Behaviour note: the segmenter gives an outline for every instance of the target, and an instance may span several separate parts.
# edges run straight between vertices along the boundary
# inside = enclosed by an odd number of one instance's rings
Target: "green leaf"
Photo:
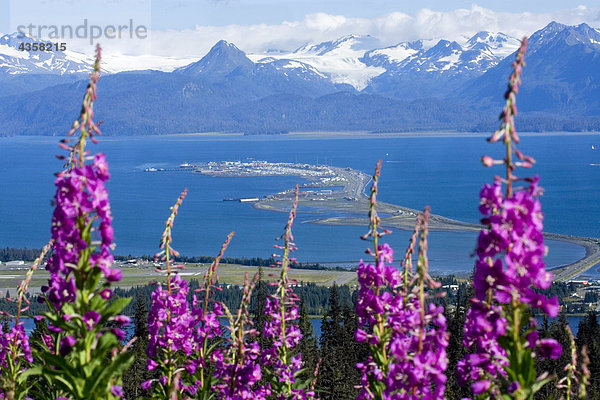
[[[535,382],[531,387],[531,393],[534,394],[538,392],[542,387],[556,378],[555,376],[550,376],[548,377],[543,379]]]
[[[126,369],[130,366],[133,361],[133,354],[129,353],[120,353],[112,360],[108,366],[103,366],[97,369],[96,374],[86,381],[86,385],[84,388],[85,393],[89,395],[96,393],[106,395],[111,388],[113,378],[121,376]]]
[[[108,317],[114,316],[118,314],[130,303],[131,299],[132,298],[118,298],[115,300],[107,307],[101,313],[103,316]]]

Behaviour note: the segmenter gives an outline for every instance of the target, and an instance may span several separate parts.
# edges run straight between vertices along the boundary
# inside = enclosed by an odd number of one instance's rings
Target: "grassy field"
[[[289,273],[290,279],[300,282],[310,282],[319,285],[331,286],[333,283],[355,285],[357,284],[356,273],[351,271],[331,271],[311,270],[291,269]],[[123,273],[123,278],[117,285],[121,287],[142,286],[154,281],[165,281],[165,272],[160,273],[151,268],[128,267],[121,269]],[[220,283],[239,285],[243,284],[246,272],[250,278],[258,271],[258,267],[232,264],[221,264],[218,269],[217,273]],[[7,289],[14,295],[19,284],[25,276],[27,270],[0,270],[0,289],[4,293]],[[177,271],[186,279],[193,279],[202,280],[210,264],[187,264],[184,269]],[[31,292],[37,292],[41,286],[46,285],[49,275],[44,269],[39,269],[34,274],[29,286]],[[263,267],[263,279],[267,281],[276,281],[281,271],[276,268]]]

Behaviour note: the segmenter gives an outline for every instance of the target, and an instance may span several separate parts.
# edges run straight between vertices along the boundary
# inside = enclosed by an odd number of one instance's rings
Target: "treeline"
[[[305,381],[314,380],[318,396],[323,399],[354,399],[358,394],[357,384],[360,380],[360,375],[355,367],[356,363],[366,358],[368,349],[363,345],[355,342],[354,337],[358,322],[354,310],[354,300],[349,295],[348,287],[334,286],[325,290],[327,308],[321,324],[321,336],[315,336],[304,295],[300,297],[298,325],[302,335],[301,341],[293,350],[294,354],[301,353],[305,368],[301,370],[298,378]],[[131,349],[135,356],[133,364],[124,374],[123,387],[126,399],[137,399],[149,395],[140,388],[142,382],[153,377],[153,372],[147,370],[147,355],[145,349],[147,345],[148,329],[147,324],[148,302],[144,297],[134,298],[135,305],[133,321],[135,325],[135,336],[139,338],[133,345]],[[251,307],[253,325],[258,331],[257,340],[261,349],[267,349],[272,345],[263,333],[266,315],[264,311],[265,301],[269,293],[269,284],[260,280],[254,292],[254,297]],[[315,376],[311,371],[318,371]],[[213,366],[207,365],[208,370]]]
[[[0,261],[4,262],[16,260],[29,261],[33,261],[41,254],[41,249],[15,248],[9,247],[4,248],[0,248]]]
[[[302,299],[307,313],[312,316],[320,316],[325,314],[329,306],[329,288],[311,283],[300,282],[298,286],[292,288],[298,297]],[[152,292],[156,289],[156,285],[145,285],[124,289],[118,288],[114,290],[114,298],[131,298],[129,305],[123,310],[124,314],[132,317],[135,313],[138,301],[143,300],[146,304],[150,303]],[[232,310],[237,310],[241,301],[242,289],[236,285],[219,285],[219,290],[211,291],[211,300],[222,303]],[[37,296],[28,294],[27,298],[30,302],[29,309],[22,314],[32,316],[41,314],[47,311],[46,303],[38,303]],[[5,297],[11,297],[10,291],[4,298],[0,298],[0,310],[12,315],[16,314],[16,303]],[[350,302],[353,294],[349,286],[344,285],[337,288],[341,302]],[[189,291],[188,300],[191,304],[195,290],[200,288],[202,283],[192,278],[189,282]],[[269,295],[274,292],[274,286],[265,284],[265,289]],[[254,307],[256,301],[256,291],[250,306]]]
[[[328,288],[309,283],[293,288],[300,300],[298,324],[303,335],[302,340],[295,350],[302,353],[307,371],[314,371],[317,364],[316,387],[322,400],[355,399],[358,393],[356,387],[360,385],[360,375],[355,367],[356,363],[366,359],[368,349],[354,340],[354,333],[358,327],[355,311],[356,296],[349,286],[345,285]],[[457,285],[438,301],[444,303],[449,337],[446,399],[451,400],[467,397],[471,394],[470,388],[459,385],[456,376],[457,363],[465,356],[465,347],[462,343],[465,319],[473,295],[472,286],[464,282],[459,283],[453,276],[441,278],[442,285]],[[146,370],[147,314],[154,285],[147,285],[128,289],[115,289],[115,297],[130,297],[132,301],[125,310],[126,314],[133,317],[134,329],[132,336],[139,337],[130,350],[135,353],[135,361],[123,378],[126,398],[135,400],[146,394],[139,386],[141,382],[150,378],[152,373]],[[538,328],[539,338],[554,338],[563,346],[563,354],[558,360],[544,360],[536,359],[538,372],[547,371],[556,378],[553,383],[547,385],[536,395],[535,400],[558,399],[561,395],[556,387],[556,381],[566,376],[565,367],[571,360],[571,342],[568,332],[568,321],[564,312],[553,322],[545,318]],[[592,311],[581,320],[575,340],[580,369],[583,359],[580,351],[585,345],[590,361],[591,378],[586,399],[600,400],[600,327],[597,313]],[[273,292],[273,287],[261,279],[255,288],[250,308],[254,323],[259,332],[258,340],[261,347],[266,348],[271,345],[261,333],[266,316],[264,309],[266,297]],[[211,298],[223,303],[233,310],[237,309],[241,300],[242,291],[238,286],[227,285],[211,292]],[[322,315],[321,336],[315,337],[310,319],[310,315]],[[35,315],[44,311],[45,306],[35,301],[35,296],[30,296],[31,305],[26,314]],[[569,293],[569,284],[555,283],[547,290],[554,293]],[[36,323],[36,329],[32,335],[32,347],[47,328],[43,323]],[[14,303],[1,298],[0,309],[12,313],[16,311]],[[189,283],[191,297],[194,292],[201,297],[202,292],[195,292],[202,283],[192,279]]]
[[[565,303],[565,299],[571,296],[572,293],[576,292],[577,288],[577,285],[573,283],[561,282],[553,282],[549,288],[544,290],[540,290],[536,289],[535,291],[543,294],[549,297],[557,297],[559,301],[559,304],[564,305]]]
[[[301,294],[298,323],[303,337],[301,343],[293,350],[301,353],[306,367],[302,374],[317,370],[315,388],[320,398],[326,400],[355,399],[361,384],[360,375],[355,367],[356,363],[366,359],[368,351],[364,344],[357,343],[353,337],[358,326],[355,311],[356,296],[351,296],[347,286],[334,286],[328,289],[323,288],[326,293],[326,308],[321,325],[321,336],[315,337],[309,317],[307,298]],[[449,335],[446,400],[457,400],[471,395],[471,388],[459,385],[456,377],[457,364],[465,354],[465,347],[462,343],[466,315],[470,306],[470,299],[473,295],[472,286],[460,284],[453,297],[444,300],[453,307],[447,307],[445,313]],[[547,385],[535,396],[535,400],[560,399],[562,395],[556,387],[556,382],[566,376],[565,366],[571,361],[571,342],[568,332],[568,323],[565,313],[551,323],[546,318],[538,328],[540,338],[555,338],[563,347],[562,357],[557,360],[543,360],[536,358],[538,374],[547,371],[555,377],[553,382]],[[590,360],[591,379],[586,398],[590,400],[600,400],[600,327],[596,312],[590,312],[580,323],[575,341],[580,369],[583,358],[580,350],[585,346]],[[134,364],[126,374],[124,388],[127,398],[134,399],[140,396],[139,383],[148,378],[148,372],[145,367],[146,353],[139,347]],[[255,289],[253,302],[251,308],[255,327],[259,330],[258,341],[261,348],[268,348],[270,344],[261,333],[265,321],[264,304],[269,292],[269,285],[261,281]],[[134,320],[136,324],[136,332],[145,332],[145,300],[141,300],[137,304]]]
[[[293,289],[299,299],[303,299],[304,306],[307,314],[314,316],[320,316],[326,313],[329,306],[329,288],[311,283],[301,283]],[[153,285],[146,285],[124,289],[115,289],[115,297],[131,298],[132,300],[124,310],[125,315],[133,316],[137,306],[137,302],[141,299],[149,305],[152,292],[157,288]],[[211,291],[211,301],[220,302],[226,306],[231,310],[237,310],[241,302],[242,288],[236,285],[218,285],[220,289]],[[349,286],[343,285],[337,288],[341,301],[349,303],[353,294]],[[200,289],[202,283],[195,279],[188,280],[189,289],[188,301],[191,303],[194,294],[198,295],[195,289]],[[266,283],[262,283],[268,295],[274,293],[274,287]],[[260,290],[255,290],[251,303],[251,309],[255,308],[257,300],[257,294]]]
[[[40,255],[41,249],[15,248],[6,247],[5,249],[0,248],[0,261],[4,262],[16,260],[29,261],[33,261]],[[247,257],[223,257],[220,263],[229,264],[235,264],[247,266],[260,266],[267,267],[276,264],[277,260],[272,257],[266,259],[257,257],[245,258]],[[318,270],[344,271],[353,270],[344,267],[336,266],[326,266],[319,263],[305,263],[299,262],[291,264],[291,268],[297,269]],[[216,257],[212,256],[194,256],[190,257],[181,255],[175,258],[175,262],[194,263],[212,263]],[[138,257],[130,254],[128,255],[115,255],[114,259],[118,261],[125,261],[136,258],[151,260],[155,257],[149,255],[145,255]]]
[[[252,258],[242,257],[222,257],[220,263],[225,264],[234,264],[248,266],[258,266],[267,267],[276,265],[277,261],[274,257],[267,258],[251,257]],[[307,263],[297,262],[290,264],[290,267],[294,269],[320,270],[341,271],[350,271],[353,269],[337,266],[326,266],[319,263]],[[174,262],[198,264],[200,263],[207,264],[212,263],[216,258],[213,256],[187,256],[181,255],[174,258]],[[135,258],[135,256],[130,255],[128,256],[115,256],[115,260],[124,261]],[[152,260],[154,256],[144,255],[137,258]]]

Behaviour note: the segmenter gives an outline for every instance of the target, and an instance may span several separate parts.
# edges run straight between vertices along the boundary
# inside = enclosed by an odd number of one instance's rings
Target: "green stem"
[[[506,154],[506,170],[507,180],[506,197],[508,198],[512,197],[512,185],[513,177],[512,172],[513,168],[512,159],[512,151],[510,135],[508,132],[505,136]],[[510,128],[510,125],[506,125],[507,133]]]

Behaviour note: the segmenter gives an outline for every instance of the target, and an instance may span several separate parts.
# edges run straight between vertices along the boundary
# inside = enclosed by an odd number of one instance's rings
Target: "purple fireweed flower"
[[[520,385],[516,380],[509,385],[507,389],[509,393],[512,393],[520,389]]]
[[[126,334],[122,329],[116,328],[111,328],[110,331],[118,340],[123,341],[125,340]]]
[[[110,320],[115,322],[121,326],[126,326],[130,324],[131,320],[131,318],[127,316],[123,315],[117,315],[115,316],[110,318]]]
[[[76,292],[75,280],[71,272],[77,268],[81,252],[91,246],[82,237],[81,226],[93,224],[93,233],[98,236],[99,242],[90,258],[91,265],[101,270],[109,282],[120,280],[120,271],[111,268],[113,261],[111,249],[114,238],[111,225],[112,219],[107,190],[105,184],[109,177],[107,164],[103,154],[96,154],[91,165],[82,165],[58,176],[55,183],[57,189],[54,201],[55,207],[52,219],[53,254],[49,259],[46,266],[51,275],[48,286],[43,288],[49,300],[59,310],[63,303],[71,303],[75,300]],[[101,296],[106,298],[106,292]]]
[[[64,356],[68,355],[75,344],[76,344],[77,340],[72,336],[67,336],[63,338],[62,338],[60,342],[59,354],[64,357]]]
[[[155,369],[158,365],[155,360],[149,359],[147,361],[147,370],[151,371]]]
[[[538,349],[540,357],[544,358],[557,359],[561,357],[562,351],[562,347],[556,340],[552,339],[541,339],[538,343]]]
[[[302,369],[302,354],[292,355],[293,348],[298,345],[302,337],[298,324],[299,315],[297,306],[298,298],[291,288],[288,273],[290,260],[295,260],[289,257],[290,253],[296,249],[292,233],[292,228],[298,203],[298,186],[296,186],[295,197],[284,232],[279,239],[284,239],[284,246],[277,246],[284,250],[281,262],[277,262],[281,267],[281,273],[276,285],[275,294],[269,296],[266,301],[265,310],[267,317],[263,331],[264,336],[272,341],[272,347],[264,350],[262,356],[262,363],[266,368],[270,382],[267,386],[272,392],[273,396],[278,399],[305,399],[314,397],[314,393],[308,389],[304,389],[303,382],[298,385],[294,376]]]
[[[25,333],[23,324],[21,323],[14,325],[8,332],[0,334],[0,367],[8,367],[8,358],[13,358],[17,359],[22,358],[31,364],[33,360],[29,343],[29,338]]]
[[[218,351],[213,352],[211,356],[212,360],[215,364],[215,378],[220,382],[212,388],[217,392],[217,398],[230,400],[237,399],[265,399],[270,394],[269,390],[256,384],[262,377],[260,365],[260,349],[257,342],[239,345],[235,342],[229,355],[224,356]]]
[[[279,392],[271,393],[270,388],[257,384],[263,377],[261,369],[261,353],[259,344],[254,339],[258,332],[252,328],[252,323],[249,319],[249,308],[252,292],[258,280],[258,273],[250,282],[246,273],[240,306],[235,317],[230,313],[227,307],[223,306],[229,322],[229,332],[228,345],[221,349],[215,349],[210,355],[210,360],[214,367],[214,380],[212,384],[212,389],[218,399],[264,399],[272,393],[276,398]]]
[[[196,322],[189,310],[189,305],[187,301],[188,287],[187,282],[177,275],[171,279],[171,294],[161,286],[158,286],[154,293],[152,293],[152,301],[148,319],[148,328],[150,337],[147,352],[150,357],[156,357],[158,348],[169,348],[173,351],[181,350],[188,356],[192,353],[193,347],[192,335]]]
[[[480,232],[476,253],[478,257],[473,280],[475,295],[466,318],[463,345],[476,354],[468,354],[458,364],[459,381],[464,384],[474,380],[473,393],[478,394],[489,389],[489,381],[480,377],[485,376],[496,378],[505,375],[505,368],[508,364],[506,353],[497,340],[505,334],[508,328],[508,323],[501,304],[525,304],[541,310],[551,317],[555,317],[558,312],[558,302],[556,298],[547,299],[544,295],[535,292],[534,289],[548,289],[552,280],[552,274],[546,271],[543,259],[546,249],[543,242],[543,215],[538,197],[541,193],[537,175],[526,189],[514,192],[511,197],[506,198],[503,194],[500,181],[484,186],[480,193],[481,203],[480,210],[483,216],[482,223],[488,226]],[[538,339],[537,331],[532,331],[526,336],[531,349],[539,348],[538,353],[542,356],[555,356],[559,350],[553,345]]]
[[[473,394],[478,395],[482,393],[487,391],[491,386],[491,382],[487,380],[482,380],[475,382],[472,386]]]
[[[49,323],[48,326],[48,330],[53,333],[58,333],[62,332],[62,329],[58,327],[54,326],[54,325]]]
[[[102,317],[98,312],[94,311],[87,311],[83,316],[83,320],[89,330],[92,330],[94,326],[98,324],[98,323]]]
[[[47,347],[51,353],[54,353],[54,342],[51,336],[47,334],[43,334],[45,335],[42,335],[42,340],[43,338],[44,343]]]
[[[116,397],[123,397],[124,395],[124,393],[122,387],[119,385],[113,385],[110,390],[111,394]]]
[[[280,355],[285,347],[287,353],[299,343],[302,336],[296,322],[298,318],[298,311],[294,301],[290,296],[288,304],[284,309],[284,317],[282,321],[281,312],[281,301],[275,296],[271,296],[266,300],[265,312],[269,317],[265,324],[263,332],[266,338],[272,339],[273,344],[271,348],[264,350],[262,356],[262,364],[273,369],[274,375],[279,377],[280,382],[289,383],[291,384],[295,382],[294,375],[301,367],[301,363],[292,363],[287,360],[282,360]],[[286,291],[286,295],[295,297],[289,288]]]
[[[141,383],[141,388],[144,390],[146,390],[150,388],[151,387],[154,380],[150,379],[152,380],[148,380]]]
[[[214,305],[213,311],[209,311],[204,314],[195,295],[193,297],[191,309],[187,297],[189,291],[187,282],[177,275],[170,279],[171,292],[159,285],[152,294],[152,301],[148,317],[149,343],[147,349],[147,353],[150,358],[147,363],[147,370],[154,370],[163,364],[177,369],[182,368],[191,376],[197,369],[205,366],[207,360],[202,359],[200,352],[207,340],[221,335],[221,331],[218,316],[222,315],[221,306],[217,304]],[[186,392],[197,391],[201,386],[200,381],[186,386]],[[163,386],[166,382],[166,377],[162,376],[158,381]],[[156,361],[160,360],[161,364]]]
[[[355,340],[377,346],[384,339],[386,353],[389,358],[388,371],[384,373],[371,354],[366,362],[356,365],[363,374],[361,382],[363,388],[358,399],[373,399],[373,394],[369,387],[372,379],[383,383],[383,398],[404,399],[443,399],[445,389],[446,377],[444,372],[447,366],[446,348],[448,344],[446,330],[446,320],[443,314],[443,308],[431,303],[422,304],[417,292],[406,292],[399,272],[393,266],[384,264],[393,262],[393,250],[387,245],[378,246],[378,261],[375,266],[361,261],[357,272],[360,285],[356,310],[359,324],[363,327],[356,331]],[[381,325],[386,332],[376,332],[372,327]]]

